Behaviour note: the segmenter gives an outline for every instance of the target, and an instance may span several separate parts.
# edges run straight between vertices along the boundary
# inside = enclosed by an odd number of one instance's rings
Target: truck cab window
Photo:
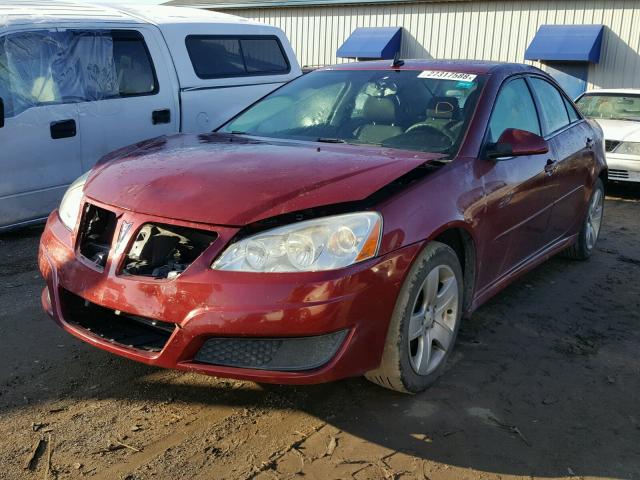
[[[123,97],[152,94],[157,93],[158,87],[153,64],[145,43],[143,37],[135,31],[128,34],[113,33],[113,55],[119,90],[119,95]]]
[[[28,32],[9,35],[0,38],[0,95],[4,99],[6,117],[13,117],[34,106],[63,102],[63,95],[54,73],[54,66],[56,58],[64,51],[63,40],[57,32]]]
[[[7,35],[0,38],[0,93],[5,105],[5,117],[15,116],[30,108],[46,105],[84,102],[155,93],[158,88],[153,66],[142,35],[137,32],[121,31],[116,32],[100,30],[96,31],[78,30],[52,31],[42,30]]]
[[[241,76],[280,74],[289,73],[290,66],[279,41],[277,37],[249,36],[217,36],[193,35],[187,37],[186,44],[187,50],[196,74],[199,78],[208,79]]]

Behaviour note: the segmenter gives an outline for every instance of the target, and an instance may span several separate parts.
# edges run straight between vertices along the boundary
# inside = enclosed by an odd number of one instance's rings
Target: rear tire
[[[463,275],[459,260],[455,252],[448,246],[439,242],[431,242],[424,249],[415,261],[400,291],[390,322],[380,367],[365,374],[367,379],[385,388],[408,393],[418,393],[430,386],[442,373],[454,345],[461,320],[463,305]]]
[[[585,220],[575,243],[563,252],[564,257],[575,260],[586,260],[591,256],[595,248],[601,229],[604,213],[604,198],[605,194],[602,180],[598,178],[594,186],[590,200]]]

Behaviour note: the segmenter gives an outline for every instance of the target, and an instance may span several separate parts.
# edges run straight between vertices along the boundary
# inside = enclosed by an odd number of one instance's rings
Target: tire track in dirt
[[[597,254],[586,264],[552,259],[503,292],[465,323],[448,371],[430,391],[412,397],[394,394],[357,379],[321,386],[275,387],[154,369],[105,354],[69,337],[42,314],[37,295],[41,286],[35,269],[0,279],[12,288],[0,290],[0,300],[5,302],[0,319],[0,403],[0,478],[8,480],[43,478],[46,455],[39,461],[35,472],[24,471],[24,462],[38,437],[52,433],[53,447],[50,479],[128,479],[259,480],[301,477],[312,479],[351,478],[366,480],[394,478],[431,480],[545,478],[640,478],[640,457],[635,447],[640,430],[637,402],[640,292],[637,281],[639,256],[637,242],[640,237],[639,202],[608,200],[603,235]],[[24,263],[25,252],[32,251],[34,266],[38,239],[32,235],[0,238],[0,259]],[[485,409],[501,423],[486,422],[467,413],[476,407]],[[125,448],[96,454],[118,439],[142,452]],[[513,433],[517,427],[530,445]]]

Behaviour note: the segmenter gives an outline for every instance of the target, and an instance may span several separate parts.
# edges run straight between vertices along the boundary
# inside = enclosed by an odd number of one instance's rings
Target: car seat
[[[389,138],[399,135],[403,133],[403,129],[395,124],[396,120],[396,106],[395,97],[390,96],[382,97],[369,96],[365,101],[363,108],[363,117],[368,123],[360,127],[356,131],[356,137],[364,143],[380,144]]]

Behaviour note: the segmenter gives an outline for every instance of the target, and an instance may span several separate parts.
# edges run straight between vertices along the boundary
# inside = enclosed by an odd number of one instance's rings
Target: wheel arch
[[[463,308],[465,315],[469,314],[472,306],[475,288],[477,269],[477,252],[476,243],[471,233],[464,227],[460,225],[449,225],[435,234],[429,241],[436,241],[447,245],[454,250],[460,262],[463,271],[464,281]]]
[[[599,173],[597,178],[598,178],[602,181],[606,194],[608,183],[608,167],[607,169],[606,167],[601,169]]]

